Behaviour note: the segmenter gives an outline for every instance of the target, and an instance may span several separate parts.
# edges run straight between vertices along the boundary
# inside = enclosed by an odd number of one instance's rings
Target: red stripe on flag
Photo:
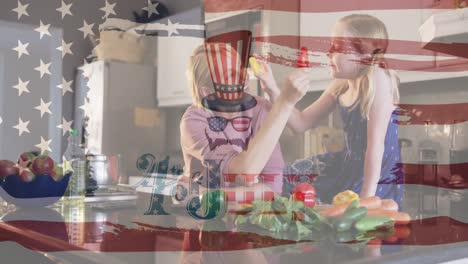
[[[389,10],[412,9],[455,9],[454,0],[440,0],[438,5],[425,4],[420,1],[408,0],[396,0],[392,1],[376,0],[372,1],[368,0],[356,0],[352,1],[348,0],[330,0],[326,1],[322,0],[305,0],[301,1],[297,0],[279,1],[244,0],[227,1],[212,0],[205,0],[205,12],[211,13],[226,12],[254,9],[293,12],[313,13],[320,12],[338,12],[364,10]]]
[[[434,57],[434,51],[423,48],[425,43],[416,41],[396,40],[388,40],[387,56],[386,60],[387,64],[387,68],[397,70],[437,72],[448,72],[468,71],[468,43],[429,43],[434,48],[436,45],[438,50],[445,50],[450,51],[451,56],[446,59],[440,60],[437,62],[446,65],[452,65],[449,67],[436,67],[434,60],[425,61],[397,59],[393,58],[388,58],[389,55],[427,56]],[[260,44],[272,44],[288,48],[293,49],[293,52],[285,50],[285,53],[290,52],[289,57],[270,53],[262,55],[263,59],[273,63],[279,64],[292,67],[298,67],[296,58],[299,51],[298,43],[309,50],[313,53],[328,53],[331,45],[332,37],[301,36],[286,35],[281,36],[268,36],[256,37],[254,40]],[[359,42],[365,45],[380,40],[378,39],[354,38],[341,38],[342,40],[350,42]],[[323,66],[316,62],[312,59],[310,66],[315,67]]]
[[[402,165],[404,176],[404,184],[416,184],[451,189],[468,189],[468,163],[440,164],[408,164],[406,163]],[[459,182],[449,183],[451,175],[459,175]]]
[[[399,104],[397,111],[399,117],[398,124],[403,125],[444,125],[461,123],[467,121],[468,121],[468,103],[455,103],[451,104],[429,104],[425,105],[421,104]]]

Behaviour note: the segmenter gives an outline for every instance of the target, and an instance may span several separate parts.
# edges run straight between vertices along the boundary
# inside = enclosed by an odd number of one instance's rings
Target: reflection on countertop
[[[290,263],[297,263],[306,261],[316,263],[372,263],[378,260],[383,263],[398,263],[411,260],[415,263],[424,258],[430,263],[468,257],[468,225],[463,214],[456,218],[436,215],[421,219],[413,220],[408,227],[409,233],[407,237],[380,241],[371,245],[359,245],[352,243],[337,243],[333,241],[297,241],[284,239],[276,239],[261,231],[237,232],[228,224],[226,229],[201,232],[202,243],[194,246],[183,245],[184,237],[191,233],[198,239],[203,221],[192,218],[182,208],[173,206],[167,208],[168,215],[148,215],[146,208],[134,207],[109,208],[105,209],[95,203],[85,203],[78,201],[62,201],[49,208],[31,209],[22,209],[0,202],[0,212],[3,212],[0,223],[0,240],[14,242],[25,248],[50,254],[59,254],[62,259],[76,259],[77,255],[96,262],[135,263],[133,257],[142,254],[146,256],[140,263],[155,263],[159,253],[173,252],[173,260],[177,260],[180,256],[174,252],[186,251],[185,255],[195,254],[210,255],[214,251],[221,255],[236,252],[246,258],[253,251],[267,255],[275,254],[277,259]],[[114,253],[129,252],[116,258]],[[232,221],[232,217],[228,216],[226,222]],[[153,252],[148,257],[147,252]]]

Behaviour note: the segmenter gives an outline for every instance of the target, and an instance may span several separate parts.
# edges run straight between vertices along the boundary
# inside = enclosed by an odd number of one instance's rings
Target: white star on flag
[[[75,171],[73,169],[72,163],[68,160],[67,160],[65,156],[62,156],[62,163],[57,165],[57,166],[61,167],[63,172],[65,173],[67,172],[71,172]]]
[[[20,96],[24,93],[30,93],[30,92],[27,87],[30,81],[29,80],[25,82],[22,81],[21,78],[18,78],[18,84],[14,86],[12,86],[16,89],[18,89],[18,96]]]
[[[60,89],[62,89],[62,96],[66,94],[66,92],[74,93],[73,92],[72,88],[71,90],[71,85],[73,81],[74,80],[68,81],[67,82],[65,78],[62,78],[62,84],[56,86]]]
[[[70,131],[71,131],[72,127],[71,129],[71,125],[73,121],[74,120],[68,121],[63,117],[62,118],[62,124],[61,124],[56,127],[62,129],[62,133],[64,137],[66,133]]]
[[[73,16],[73,14],[72,14],[70,9],[72,5],[72,3],[68,4],[67,4],[62,0],[61,5],[61,7],[56,9],[57,11],[61,13],[62,19],[67,15]]]
[[[179,33],[177,29],[177,25],[179,25],[179,23],[178,22],[173,24],[171,20],[169,18],[168,21],[167,27],[168,35],[169,36],[173,36],[171,35],[175,34],[179,35]]]
[[[41,142],[38,144],[34,146],[40,149],[41,149],[41,154],[44,154],[44,152],[52,152],[52,151],[49,146],[52,140],[48,140],[46,141],[41,135]]]
[[[148,6],[143,8],[142,9],[148,12],[148,18],[151,17],[152,14],[159,14],[159,11],[158,13],[157,8],[159,4],[158,2],[153,3],[152,0],[148,0]]]
[[[30,121],[23,122],[23,121],[20,116],[18,125],[14,126],[13,128],[17,129],[20,137],[24,132],[29,133],[30,133],[29,129],[28,128],[28,123],[29,125]]]
[[[40,20],[40,26],[38,28],[34,29],[36,31],[40,33],[40,38],[41,40],[44,35],[52,36],[51,35],[49,31],[50,24],[43,24],[42,20]]]
[[[23,5],[20,1],[17,1],[18,5],[16,9],[15,7],[12,11],[17,13],[17,19],[19,20],[23,15],[28,16],[29,16],[28,12],[27,11],[27,7],[30,5],[28,4]]]
[[[42,60],[41,58],[40,62],[40,66],[39,66],[34,69],[40,72],[40,78],[41,78],[46,74],[50,75],[51,74],[49,70],[49,68],[51,64],[52,63],[45,64]]]
[[[87,23],[86,20],[83,20],[83,27],[79,28],[78,29],[78,30],[83,32],[84,38],[85,38],[89,35],[94,36],[94,33],[92,29],[94,25],[94,23],[90,24]]]
[[[105,12],[105,15],[101,18],[105,19],[108,18],[111,14],[116,15],[115,11],[114,10],[116,3],[111,4],[106,0],[105,6],[99,9],[104,12]]]
[[[51,114],[51,112],[49,108],[52,102],[50,101],[47,103],[44,102],[42,98],[41,97],[41,102],[39,106],[35,107],[35,109],[39,110],[41,113],[41,118],[43,117],[44,113],[48,113]]]
[[[84,64],[82,64],[84,65],[78,68],[78,69],[83,72],[81,73],[83,77],[89,79],[92,73],[93,69],[93,67],[87,67],[88,63]]]
[[[25,43],[23,44],[19,39],[18,42],[18,46],[12,49],[15,50],[18,54],[18,59],[20,59],[23,54],[28,55],[30,55],[27,49],[27,48],[29,45],[29,43]]]
[[[84,101],[83,105],[80,106],[79,109],[83,110],[84,114],[84,116],[88,116],[89,112],[90,104],[89,99],[85,98],[84,97]]]
[[[74,42],[66,43],[63,39],[62,41],[62,45],[58,47],[57,46],[57,50],[63,51],[62,52],[62,58],[63,58],[68,54],[73,55],[73,52],[71,51],[71,47],[73,43]]]

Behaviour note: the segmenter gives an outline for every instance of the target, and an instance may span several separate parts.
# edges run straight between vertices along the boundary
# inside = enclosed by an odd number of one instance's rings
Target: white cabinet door
[[[192,100],[191,92],[189,88],[186,73],[187,66],[194,49],[203,43],[203,38],[191,37],[185,37],[174,36],[170,37],[159,37],[157,45],[157,88],[158,106],[169,106],[191,104]]]

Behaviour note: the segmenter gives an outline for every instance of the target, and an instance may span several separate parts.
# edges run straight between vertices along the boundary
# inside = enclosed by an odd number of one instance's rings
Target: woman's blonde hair
[[[353,35],[354,39],[360,42],[358,48],[363,54],[370,53],[371,57],[366,63],[369,67],[361,78],[358,79],[358,97],[355,106],[360,105],[361,114],[364,118],[368,119],[370,111],[375,95],[375,68],[379,67],[383,68],[389,77],[392,83],[393,95],[393,102],[398,104],[399,98],[399,90],[398,92],[399,80],[395,71],[387,69],[384,56],[388,46],[388,33],[384,23],[375,17],[369,15],[359,14],[353,14],[340,19],[336,25],[343,25],[346,30]],[[338,80],[335,84],[332,90],[334,95],[337,97],[347,91],[349,83],[345,80]],[[361,43],[360,39],[364,40]]]
[[[206,53],[206,49],[204,43],[195,49],[190,59],[188,64],[186,73],[188,81],[189,86],[191,90],[194,101],[194,105],[202,108],[201,101],[203,96],[202,89],[206,89],[210,90],[214,92],[213,84],[210,72]]]

